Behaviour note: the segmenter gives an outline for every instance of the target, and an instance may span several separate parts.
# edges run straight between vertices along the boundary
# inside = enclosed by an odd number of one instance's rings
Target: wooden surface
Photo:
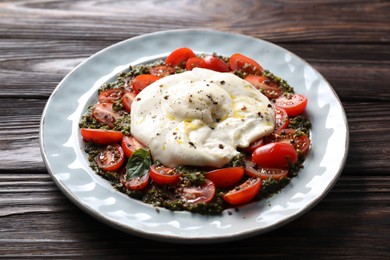
[[[15,1],[0,1],[0,242],[0,258],[46,257],[53,258],[108,258],[115,257],[137,259],[197,259],[201,257],[224,258],[251,258],[362,259],[390,259],[390,1],[357,0],[285,1],[170,0],[134,1]],[[41,114],[48,98],[60,80],[75,66],[94,53],[116,42],[149,32],[179,28],[210,28],[241,33],[268,40],[292,51],[307,61],[322,73],[334,88],[346,110],[350,132],[350,152],[344,171],[332,191],[313,209],[298,219],[272,232],[242,241],[211,245],[176,245],[142,239],[113,229],[87,215],[65,198],[52,181],[41,158],[39,147],[39,126]]]

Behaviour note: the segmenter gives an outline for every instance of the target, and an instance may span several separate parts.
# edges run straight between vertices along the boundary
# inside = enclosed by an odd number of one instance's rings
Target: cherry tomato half
[[[154,82],[160,79],[159,77],[149,74],[142,74],[140,75],[135,77],[132,81],[132,87],[136,94],[137,94]]]
[[[186,61],[191,58],[196,57],[195,53],[190,49],[185,47],[174,50],[166,59],[165,64],[168,66],[174,67],[178,66],[184,68]]]
[[[277,133],[281,133],[279,132],[286,128],[288,128],[287,127],[289,123],[289,118],[287,113],[286,110],[277,106],[272,106],[274,107],[275,115],[275,128],[274,132]]]
[[[80,132],[85,142],[91,142],[102,145],[106,145],[110,144],[119,143],[122,139],[123,135],[122,132],[118,131],[99,129],[98,129],[81,128]]]
[[[136,150],[144,147],[144,145],[139,142],[139,141],[132,136],[128,135],[124,135],[122,139],[121,145],[125,155],[128,158],[132,157],[131,156]]]
[[[259,178],[250,178],[242,184],[232,189],[228,192],[223,195],[222,198],[228,203],[232,205],[239,205],[244,204],[250,201],[256,196],[259,191],[261,187],[261,179]]]
[[[301,114],[305,111],[308,101],[306,97],[304,95],[300,94],[290,94],[286,96],[285,95],[281,96],[276,99],[275,100],[275,105],[277,106],[285,109],[289,117],[295,116]]]
[[[185,187],[180,191],[180,195],[183,200],[187,203],[193,204],[198,203],[205,203],[210,202],[213,198],[215,194],[216,190],[215,186],[213,182],[207,179],[205,179],[205,181],[203,185],[199,186]]]
[[[267,168],[256,168],[256,164],[250,161],[251,160],[246,160],[245,163],[245,174],[251,177],[260,177],[262,180],[271,179],[279,180],[288,176],[288,169]]]
[[[121,145],[124,153],[127,158],[130,158],[133,153],[137,150],[144,147],[144,145],[142,144],[136,139],[132,136],[130,135],[124,135],[122,139]]]
[[[123,90],[123,89],[118,88],[114,88],[112,89],[108,89],[103,91],[99,94],[98,101],[102,103],[107,102],[114,102],[118,100],[122,97],[124,91]]]
[[[128,189],[135,190],[141,190],[145,188],[149,182],[150,176],[149,172],[147,172],[147,173],[140,177],[133,178],[129,180],[127,180],[126,181],[124,173],[120,178],[120,182]]]
[[[238,182],[242,177],[244,174],[244,169],[241,167],[231,167],[229,168],[223,168],[210,171],[205,175],[206,178],[214,183],[217,188],[227,188],[233,186],[238,183]]]
[[[265,139],[261,138],[257,140],[256,140],[249,145],[248,147],[240,149],[245,153],[252,154],[254,150],[263,145],[264,144],[264,140]]]
[[[201,62],[202,64],[203,59],[199,57],[195,57],[188,59],[186,63],[186,70],[192,70],[192,69],[197,67],[201,67]]]
[[[123,105],[127,112],[130,113],[131,109],[131,105],[136,96],[137,95],[133,92],[128,92],[124,94],[121,99]]]
[[[119,169],[122,165],[124,161],[124,153],[121,147],[117,144],[112,144],[114,145],[109,145],[97,155],[95,159],[97,164],[100,169],[107,171],[115,171]]]
[[[241,70],[248,74],[259,75],[263,74],[262,73],[263,69],[257,62],[250,58],[241,54],[233,54],[229,59],[229,66],[232,71],[234,71]]]
[[[176,169],[172,168],[161,166],[152,165],[150,168],[150,176],[156,184],[163,185],[163,184],[174,185],[178,182],[179,182],[181,174]]]
[[[114,126],[115,121],[119,118],[120,114],[113,109],[113,103],[99,103],[93,108],[92,112],[92,116],[98,121],[109,126],[111,128],[115,127]]]
[[[271,81],[266,77],[264,76],[249,75],[244,79],[249,82],[257,89],[261,90],[261,91],[264,95],[270,99],[273,99],[278,97],[282,95],[283,94],[283,90],[275,83]]]
[[[175,69],[169,66],[161,65],[157,66],[154,66],[149,69],[149,73],[152,75],[156,76],[160,78],[163,77],[168,76],[175,73]]]
[[[211,55],[204,57],[200,64],[200,67],[203,68],[208,69],[219,72],[229,72],[229,68],[227,64],[221,59],[215,56]]]
[[[252,161],[262,168],[288,168],[290,164],[296,163],[298,159],[298,155],[295,149],[292,145],[286,143],[279,142],[275,143],[270,143],[257,148],[252,155]]]
[[[299,150],[300,153],[303,154],[307,152],[310,146],[310,140],[308,136],[305,133],[301,132],[297,133],[295,129],[294,129],[289,128],[281,130],[279,133],[275,133],[271,135],[273,136],[271,137],[274,142],[282,142],[287,143],[293,145],[296,150]]]

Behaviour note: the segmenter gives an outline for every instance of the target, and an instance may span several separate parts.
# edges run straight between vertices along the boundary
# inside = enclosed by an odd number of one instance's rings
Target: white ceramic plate
[[[347,155],[348,145],[348,132],[345,114],[342,106],[334,91],[325,79],[307,63],[287,50],[265,41],[241,35],[208,30],[175,30],[154,33],[132,38],[109,47],[93,55],[77,67],[62,80],[49,99],[43,113],[40,132],[40,142],[43,159],[52,178],[64,194],[79,207],[94,217],[116,228],[142,237],[166,241],[188,243],[202,243],[235,240],[263,233],[276,228],[300,216],[321,200],[332,187],[342,170]],[[221,55],[229,56],[234,53],[241,53],[255,59],[265,68],[286,80],[294,87],[296,92],[306,95],[309,101],[307,113],[312,123],[312,150],[301,171],[284,190],[271,198],[243,206],[239,211],[227,210],[220,216],[206,216],[184,212],[173,212],[163,209],[157,210],[152,206],[133,199],[115,190],[108,182],[97,175],[89,168],[79,131],[78,124],[80,117],[86,110],[88,106],[97,100],[97,90],[100,85],[114,78],[117,73],[126,69],[129,64],[134,65],[166,56],[174,49],[186,46],[200,53],[217,53]]]

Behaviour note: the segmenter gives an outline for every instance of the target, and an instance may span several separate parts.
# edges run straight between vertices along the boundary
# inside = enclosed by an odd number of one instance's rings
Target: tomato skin
[[[150,175],[150,176],[156,184],[161,185],[167,184],[168,185],[174,185],[179,182],[181,174],[179,172],[172,168],[161,166],[156,166],[155,164],[151,166],[149,171]]]
[[[117,144],[112,144],[114,145],[109,145],[102,151],[97,155],[95,159],[97,164],[100,169],[107,171],[115,171],[119,169],[122,165],[124,161],[124,153],[121,147]]]
[[[244,79],[249,82],[257,89],[261,90],[261,91],[264,95],[270,99],[273,99],[278,97],[282,95],[283,94],[283,90],[275,83],[271,81],[266,77],[264,76],[249,75]]]
[[[306,97],[304,95],[300,94],[289,94],[291,95],[283,96],[285,95],[278,97],[275,101],[275,105],[277,106],[285,109],[288,115],[288,116],[292,117],[301,114],[305,111],[308,101]]]
[[[130,113],[131,109],[131,105],[136,96],[137,95],[133,92],[128,92],[124,94],[121,99],[123,105],[127,112]]]
[[[248,74],[259,75],[263,74],[262,73],[263,69],[257,62],[250,58],[241,54],[236,53],[232,55],[229,59],[229,66],[232,71],[242,70]]]
[[[124,174],[120,176],[120,181],[127,189],[136,190],[142,190],[149,184],[150,175],[148,171],[147,173],[140,177],[138,177],[128,180],[125,179],[125,175]]]
[[[195,53],[190,49],[185,47],[181,48],[179,48],[173,51],[166,59],[165,64],[168,66],[174,67],[178,66],[184,68],[186,61],[191,58],[196,57]]]
[[[160,79],[161,78],[150,74],[142,74],[137,76],[132,80],[132,87],[136,94],[137,94],[154,82]]]
[[[205,179],[205,183],[201,186],[185,187],[181,190],[180,195],[183,200],[187,203],[191,204],[200,203],[206,203],[211,201],[215,195],[216,189],[216,188],[213,182],[207,179]]]
[[[215,184],[216,188],[227,188],[233,186],[238,183],[238,182],[242,177],[244,174],[244,169],[241,167],[232,167],[228,168],[223,168],[210,171],[205,175],[205,178],[211,181]]]
[[[123,135],[122,132],[118,131],[101,129],[97,129],[81,128],[80,132],[85,142],[91,142],[102,145],[107,145],[115,143],[119,143],[122,139]]]
[[[144,147],[145,146],[132,136],[128,135],[124,135],[121,142],[121,146],[123,150],[126,157],[128,158],[132,157],[131,156],[136,150]]]
[[[289,123],[289,118],[287,113],[286,110],[280,107],[274,105],[275,117],[275,128],[274,132],[277,133],[281,133],[279,132],[286,128],[288,128],[287,127]]]
[[[92,112],[92,116],[98,121],[109,126],[111,128],[115,127],[114,126],[115,121],[119,118],[120,114],[119,113],[114,111],[113,107],[113,103],[107,102],[109,103],[99,103],[93,108]]]
[[[244,148],[240,148],[241,151],[247,154],[252,154],[255,149],[263,145],[264,145],[264,140],[265,139],[261,138],[259,139],[258,139],[251,143],[250,144],[249,146]]]
[[[258,177],[262,179],[262,180],[271,179],[279,180],[288,176],[288,169],[267,168],[260,168],[256,169],[256,164],[250,161],[251,160],[246,160],[245,163],[245,174],[251,177]]]
[[[175,69],[169,66],[162,65],[158,65],[150,68],[149,71],[150,74],[160,78],[163,77],[168,76],[175,73]]]
[[[295,149],[299,150],[301,154],[305,154],[309,149],[310,145],[310,140],[308,136],[304,133],[300,133],[298,136],[296,133],[296,129],[287,128],[286,129],[282,129],[280,132],[272,134],[271,139],[272,137],[272,142],[281,142],[291,144]]]
[[[292,145],[286,143],[279,142],[275,143],[270,143],[262,146],[258,148],[253,152],[252,157],[252,162],[256,163],[259,167],[264,168],[288,168],[290,164],[296,163],[298,159],[298,155],[295,149]]]
[[[203,59],[199,57],[195,57],[188,59],[186,63],[186,70],[190,70],[189,71],[197,67],[201,67],[201,62],[202,64]]]
[[[208,69],[219,72],[228,72],[230,71],[228,65],[221,59],[215,56],[211,55],[204,57],[200,64],[200,67],[206,69]]]
[[[230,191],[226,193],[222,196],[223,200],[232,205],[239,205],[247,203],[253,199],[258,193],[261,187],[262,182],[260,178],[252,178],[250,179],[249,179],[245,182],[237,187],[230,190]]]
[[[102,103],[109,102],[114,102],[120,99],[121,99],[122,96],[124,91],[123,90],[123,89],[118,88],[114,88],[112,89],[108,89],[103,91],[99,94],[98,101]]]

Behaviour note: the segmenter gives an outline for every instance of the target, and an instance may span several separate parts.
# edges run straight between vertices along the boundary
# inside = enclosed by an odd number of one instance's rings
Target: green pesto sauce
[[[151,181],[143,191],[137,191],[128,189],[119,181],[120,175],[118,172],[103,171],[96,164],[95,157],[106,147],[91,143],[85,143],[85,151],[88,155],[90,166],[96,173],[109,181],[118,190],[135,199],[137,199],[157,207],[161,207],[176,211],[188,211],[202,214],[211,215],[221,214],[222,211],[231,207],[222,199],[222,195],[230,189],[216,189],[216,195],[211,202],[191,204],[185,202],[180,196],[179,190],[184,187],[199,186],[204,183],[206,171],[201,170],[200,168],[188,166],[180,166],[176,168],[181,174],[180,180],[175,186],[169,185],[156,185]],[[298,162],[290,167],[288,178],[284,178],[280,180],[268,179],[270,180],[262,180],[262,187],[259,193],[255,199],[259,200],[267,198],[282,190],[298,172],[302,167],[305,158],[300,156]],[[98,94],[105,90],[115,88],[125,88],[133,78],[139,75],[149,73],[150,67],[164,64],[163,59],[150,64],[134,66],[130,66],[128,71],[120,73],[114,81],[106,83],[99,88]],[[102,124],[92,117],[92,111],[94,105],[90,105],[88,110],[81,118],[79,122],[79,128],[110,129],[107,125]],[[289,128],[298,129],[297,134],[301,131],[309,136],[310,122],[305,116],[290,117]],[[131,134],[130,126],[131,118],[128,113],[124,113],[115,121],[113,130],[121,131],[124,134]],[[280,85],[285,92],[294,93],[293,89],[287,82],[268,71],[264,70],[262,74]],[[244,167],[245,154],[240,154],[232,159],[225,167]],[[120,99],[114,103],[114,110],[118,111],[123,110],[123,105]],[[243,78],[247,75],[242,71],[234,71],[236,75]],[[181,73],[185,71],[183,68],[175,67],[176,73]],[[217,56],[228,62],[227,57]],[[245,182],[246,178],[245,176],[241,182]],[[124,163],[126,166],[127,159]]]
[[[275,75],[269,71],[267,70],[263,70],[263,76],[265,76],[270,79],[270,80],[275,82],[282,88],[285,93],[294,93],[294,89],[283,79]]]

